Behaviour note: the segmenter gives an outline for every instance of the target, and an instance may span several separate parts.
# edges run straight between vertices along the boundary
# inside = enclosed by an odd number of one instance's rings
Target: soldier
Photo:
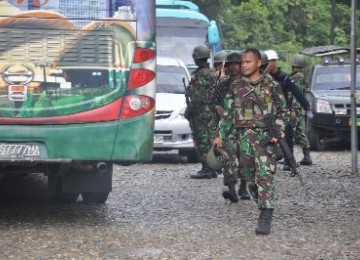
[[[239,188],[238,193],[242,200],[249,200],[250,196],[246,188],[246,182],[242,175],[241,171],[241,167],[239,157],[239,145],[236,139],[234,134],[229,134],[226,138],[223,143],[226,153],[222,153],[224,164],[224,185],[227,186],[231,185],[231,175],[237,175],[241,179]],[[230,91],[232,83],[240,79],[241,77],[241,53],[236,51],[228,54],[226,58],[225,65],[229,75],[230,76],[219,83],[218,88],[218,97],[216,104],[217,111],[219,116],[217,124],[224,112],[225,100],[221,97],[225,97]],[[225,199],[229,199],[234,202],[238,202],[237,197],[236,196],[234,200],[230,195],[230,190],[229,192],[225,191],[223,195]],[[218,134],[217,130],[217,135],[213,137],[215,139]]]
[[[305,110],[304,110],[297,100],[290,95],[290,102],[291,116],[290,120],[294,122],[290,124],[294,126],[294,133],[295,143],[299,143],[299,144],[302,149],[304,157],[300,162],[301,165],[312,165],[312,160],[310,156],[310,145],[309,140],[307,134],[307,129],[306,122],[305,118],[306,114]],[[292,72],[290,75],[290,79],[299,89],[305,96],[306,88],[306,83],[303,71],[303,68],[305,64],[305,60],[303,55],[298,54],[293,56],[291,63],[292,68]]]
[[[211,141],[212,140],[217,136],[218,130],[218,124],[221,114],[221,96],[219,87],[218,87],[221,82],[227,80],[228,78],[225,67],[225,62],[227,54],[225,51],[221,51],[214,54],[214,68],[218,74],[217,81],[215,85],[208,91],[210,91],[211,105],[211,110],[214,115],[213,114],[213,118],[210,122],[209,125],[211,137]],[[219,170],[215,170],[217,174],[221,174],[222,170],[220,168]]]
[[[196,173],[191,175],[191,179],[209,179],[217,177],[217,173],[209,168],[206,163],[206,155],[212,146],[210,129],[208,124],[213,118],[214,114],[211,109],[212,102],[209,89],[216,84],[218,76],[217,72],[213,69],[209,67],[208,59],[210,56],[210,51],[205,45],[201,45],[194,48],[192,56],[198,68],[192,73],[190,82],[186,89],[187,105],[185,113],[185,117],[189,120],[193,135],[193,137],[197,154],[202,166],[201,170]]]
[[[223,51],[221,51],[216,53],[215,52],[214,59],[214,68],[219,74],[219,78],[225,78],[226,76],[225,66],[225,61],[227,56],[227,52]]]
[[[255,231],[258,234],[266,235],[270,234],[272,218],[274,206],[274,174],[276,170],[276,161],[273,152],[274,146],[277,140],[271,137],[270,142],[263,142],[269,139],[268,133],[264,123],[264,115],[268,113],[273,113],[276,117],[276,122],[282,135],[284,135],[285,124],[283,117],[287,112],[285,100],[281,88],[277,82],[267,74],[260,71],[261,61],[261,53],[256,49],[251,48],[246,50],[242,53],[241,64],[241,71],[243,76],[239,79],[232,82],[229,94],[225,96],[226,102],[224,114],[219,124],[220,128],[220,136],[214,140],[214,145],[222,147],[223,141],[233,134],[240,144],[240,151],[242,163],[242,172],[246,181],[251,194],[255,201],[260,211],[257,227]],[[237,196],[235,189],[235,185],[237,181],[237,175],[233,174],[229,179],[228,183],[231,202],[236,202]]]
[[[286,101],[289,110],[290,108],[290,93],[292,94],[306,111],[311,109],[310,105],[305,96],[296,86],[290,79],[288,74],[282,71],[277,66],[277,61],[279,58],[278,54],[273,50],[268,50],[264,52],[268,57],[268,65],[266,69],[275,80],[281,85]],[[290,112],[284,117],[288,123],[285,130],[285,135],[287,143],[291,151],[293,152],[294,142],[294,129],[292,124],[291,126],[290,116]],[[290,166],[285,160],[283,169],[290,171]]]

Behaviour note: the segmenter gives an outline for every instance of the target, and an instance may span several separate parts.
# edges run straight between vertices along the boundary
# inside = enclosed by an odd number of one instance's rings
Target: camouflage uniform
[[[210,105],[213,112],[214,113],[213,118],[209,123],[210,131],[212,139],[214,139],[217,135],[218,137],[218,130],[220,118],[220,114],[219,116],[216,111],[216,106],[219,106],[218,105],[223,107],[223,97],[228,93],[231,81],[230,82],[229,76],[223,76],[225,77],[218,78],[218,80],[216,84],[216,90],[215,88],[211,91],[210,95],[211,101],[212,101]]]
[[[186,95],[190,98],[190,102],[187,107],[185,113],[185,117],[189,120],[192,131],[196,149],[199,160],[203,163],[205,163],[205,158],[212,145],[212,137],[209,124],[214,117],[211,98],[208,89],[212,87],[216,82],[218,75],[215,70],[207,67],[196,69],[192,74],[191,80],[186,89]]]
[[[295,133],[294,137],[296,142],[303,148],[301,149],[310,149],[310,145],[308,137],[306,131],[307,129],[305,117],[305,111],[301,105],[297,100],[297,99],[293,97],[291,93],[290,94],[290,110],[296,112],[296,118],[292,120],[290,120],[292,126],[294,127]],[[306,84],[304,75],[302,72],[298,71],[290,75],[290,80],[298,87],[301,92],[305,94],[305,90]]]
[[[231,83],[230,91],[226,96],[224,101],[225,109],[224,115],[219,123],[219,132],[221,139],[226,140],[223,146],[230,155],[224,162],[229,170],[225,175],[226,182],[236,183],[239,172],[236,167],[241,162],[241,172],[247,183],[251,194],[255,200],[259,209],[265,208],[270,209],[274,209],[274,190],[273,175],[276,170],[276,162],[273,151],[274,149],[274,144],[270,143],[264,146],[260,142],[269,136],[266,128],[265,128],[262,120],[263,116],[267,111],[276,114],[277,118],[276,122],[282,131],[286,128],[283,118],[287,112],[286,103],[280,85],[267,74],[262,74],[260,78],[255,82],[250,82],[245,76],[240,80]],[[240,157],[233,154],[231,150],[234,146],[233,141],[239,144]]]

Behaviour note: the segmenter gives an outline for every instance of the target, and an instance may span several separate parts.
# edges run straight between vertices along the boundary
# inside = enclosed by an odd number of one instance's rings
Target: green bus
[[[126,164],[152,160],[156,75],[155,11],[155,0],[133,1],[131,6],[124,6],[115,13],[109,13],[111,1],[33,1],[32,6],[24,3],[32,1],[0,1],[0,103],[0,156],[1,176],[17,173],[43,173],[47,176],[51,195],[54,201],[67,202],[75,202],[80,194],[84,202],[105,202],[112,188],[113,163]]]

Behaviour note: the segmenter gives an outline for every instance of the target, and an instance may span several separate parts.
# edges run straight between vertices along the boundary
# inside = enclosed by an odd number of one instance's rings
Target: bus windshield
[[[202,27],[196,28],[186,28],[164,27],[157,27],[157,35],[156,37],[158,45],[157,47],[159,56],[167,56],[178,57],[183,60],[185,64],[194,64],[192,57],[192,50],[197,46],[206,44],[207,29]],[[176,29],[176,35],[173,34]]]
[[[200,12],[198,6],[189,1],[176,1],[158,0],[156,3],[156,29],[157,51],[160,56],[168,56],[181,58],[189,69],[195,66],[192,57],[192,52],[195,47],[199,45],[207,45],[212,53],[213,54],[222,48],[218,29],[215,21],[209,20],[207,16]]]

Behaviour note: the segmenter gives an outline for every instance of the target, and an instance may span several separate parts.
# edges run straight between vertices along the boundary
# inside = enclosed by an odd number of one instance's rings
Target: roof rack
[[[350,52],[350,49],[344,47],[332,45],[327,45],[323,46],[318,46],[305,49],[303,51],[299,52],[304,55],[316,57],[321,57],[334,55],[348,53]],[[358,49],[359,50],[360,52],[360,49]]]

